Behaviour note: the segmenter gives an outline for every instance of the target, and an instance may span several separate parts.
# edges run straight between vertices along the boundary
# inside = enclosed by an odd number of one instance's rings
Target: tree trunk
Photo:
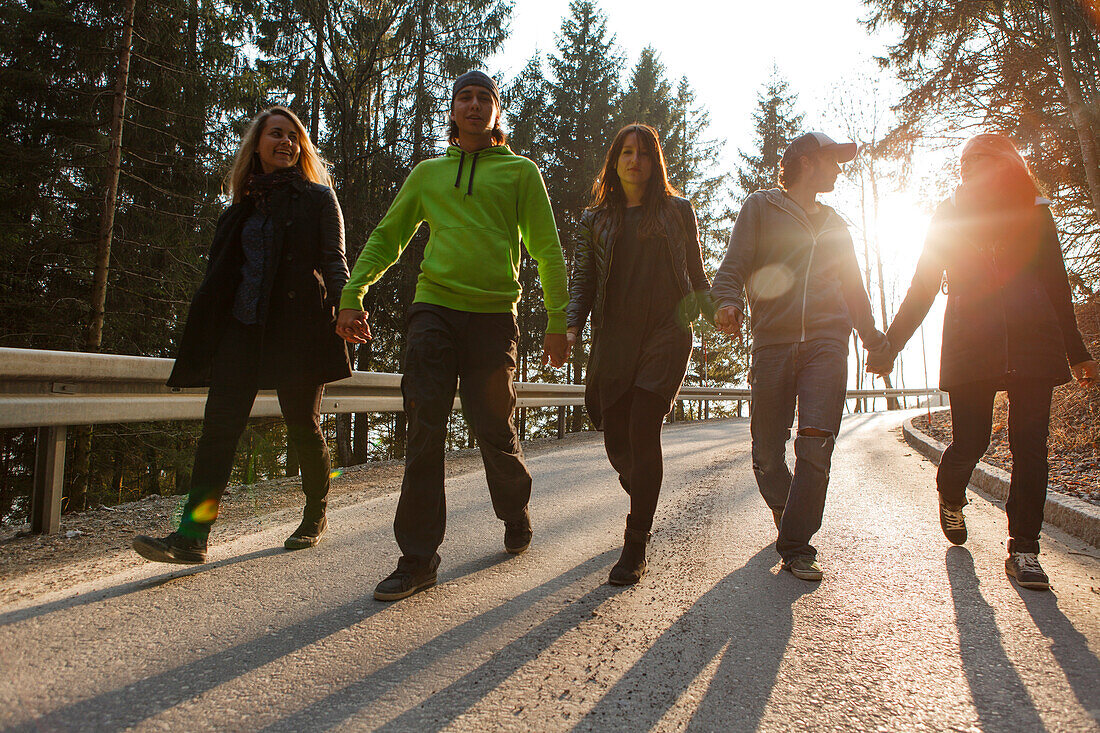
[[[348,413],[336,414],[336,439],[337,457],[338,465],[342,467],[352,465],[353,455],[351,437],[352,415]]]
[[[1055,38],[1059,66],[1068,103],[1069,116],[1078,136],[1082,160],[1095,219],[1100,222],[1100,157],[1089,111],[1082,97],[1080,82],[1073,69],[1069,37],[1065,25],[1064,7],[1061,0],[1049,0],[1049,7]]]
[[[91,303],[91,319],[84,348],[95,353],[101,346],[108,272],[117,196],[117,189],[120,169],[122,132],[124,119],[135,6],[137,0],[128,0],[124,18],[124,24],[114,96],[112,123],[108,153],[107,182],[97,241],[97,246]]]
[[[878,235],[878,228],[879,196],[877,184],[877,180],[872,161],[868,168],[873,200],[873,219],[874,231],[873,235],[879,290],[882,324],[882,331],[885,332],[888,328],[887,306],[881,249],[881,245]],[[900,408],[896,397],[886,397],[887,410],[896,410]],[[883,376],[884,385],[888,389],[892,388],[891,376],[888,374]]]

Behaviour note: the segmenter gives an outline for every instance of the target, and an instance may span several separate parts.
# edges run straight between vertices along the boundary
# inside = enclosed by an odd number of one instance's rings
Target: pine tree
[[[619,100],[617,114],[617,127],[636,122],[647,124],[657,129],[662,136],[667,135],[671,126],[673,99],[672,89],[665,75],[666,70],[653,46],[647,46],[641,52],[638,60],[634,67],[625,91]]]
[[[756,149],[752,154],[741,151],[740,156],[743,162],[738,172],[739,186],[746,196],[758,190],[772,188],[778,185],[779,162],[783,151],[791,140],[801,132],[803,115],[796,112],[798,98],[790,89],[787,81],[781,77],[777,67],[773,66],[771,74],[758,96],[757,109],[753,114],[756,142]]]

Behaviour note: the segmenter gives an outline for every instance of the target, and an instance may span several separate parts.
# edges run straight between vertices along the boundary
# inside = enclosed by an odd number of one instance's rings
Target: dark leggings
[[[1048,452],[1047,445],[1051,397],[1051,388],[1048,383],[1018,380],[1009,382],[1007,391],[1009,403],[1009,441],[1013,462],[1009,495],[1006,505],[1009,529],[1009,552],[1038,552],[1048,481]],[[966,504],[965,491],[975,467],[990,444],[993,407],[997,388],[991,383],[977,383],[950,389],[953,441],[944,452],[937,476],[937,487],[944,502],[954,506]]]
[[[230,478],[238,441],[245,428],[258,391],[259,359],[261,348],[261,334],[259,326],[246,326],[232,318],[214,359],[201,436],[195,454],[190,493],[182,514],[179,532],[192,537],[206,537],[217,514],[220,502]],[[300,464],[302,489],[306,496],[306,513],[319,516],[325,511],[330,484],[330,456],[319,425],[319,411],[323,385],[278,386],[277,392],[281,410],[286,421],[288,441],[296,448]]]
[[[661,432],[663,421],[669,410],[669,401],[650,391],[634,387],[603,412],[604,441],[609,461],[618,473],[621,484],[630,496],[630,512],[626,527],[648,532],[651,528],[663,477],[663,460],[661,444]]]

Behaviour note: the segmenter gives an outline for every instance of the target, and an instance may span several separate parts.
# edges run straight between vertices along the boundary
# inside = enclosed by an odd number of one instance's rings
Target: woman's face
[[[960,173],[962,182],[968,185],[982,187],[990,186],[998,180],[1002,180],[1012,166],[1011,162],[1000,156],[981,152],[971,152],[962,156],[960,160]]]
[[[640,144],[636,133],[632,132],[625,137],[624,142],[616,163],[616,171],[621,182],[625,185],[644,187],[652,176],[653,162],[652,157]]]
[[[264,173],[269,173],[282,169],[293,167],[298,161],[300,154],[300,147],[297,129],[289,119],[280,115],[273,114],[266,120],[257,145],[257,152],[260,158]]]

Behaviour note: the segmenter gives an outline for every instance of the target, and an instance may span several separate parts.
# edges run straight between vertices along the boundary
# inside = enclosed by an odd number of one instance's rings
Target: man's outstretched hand
[[[743,318],[743,314],[739,309],[734,306],[724,306],[716,310],[715,315],[715,326],[724,334],[736,337],[739,341],[741,338],[741,329]]]
[[[563,366],[568,359],[570,350],[570,343],[567,338],[567,334],[560,334],[546,333],[544,339],[544,345],[542,357],[542,365],[544,366],[548,363],[555,368]]]

